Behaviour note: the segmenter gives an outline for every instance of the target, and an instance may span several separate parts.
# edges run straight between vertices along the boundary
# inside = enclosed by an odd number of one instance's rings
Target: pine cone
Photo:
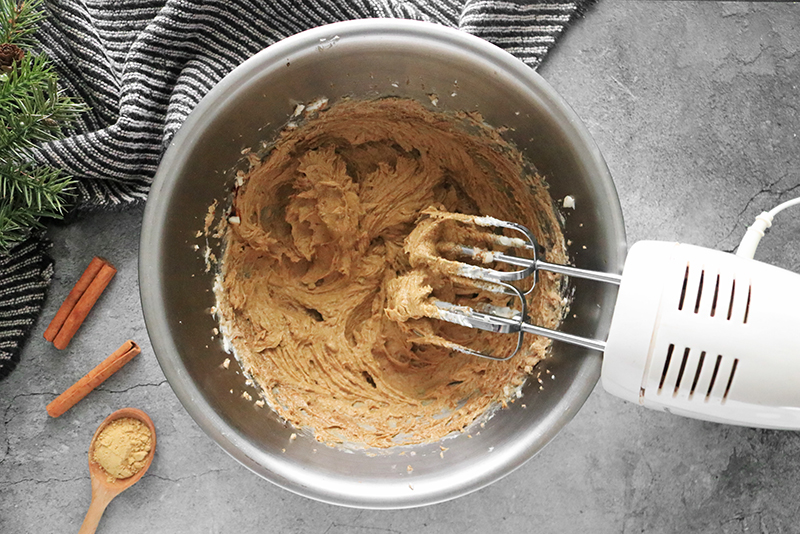
[[[5,43],[0,45],[0,72],[10,72],[13,70],[15,62],[22,62],[25,54],[24,50],[16,45]]]

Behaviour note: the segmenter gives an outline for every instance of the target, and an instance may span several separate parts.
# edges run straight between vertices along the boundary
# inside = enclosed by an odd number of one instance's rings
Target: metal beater
[[[752,259],[753,252],[773,216],[786,206],[800,203],[798,198],[760,215],[743,240],[738,255],[685,244],[650,241],[637,242],[630,248],[622,275],[591,271],[547,262],[541,259],[535,237],[528,229],[516,223],[485,217],[457,216],[459,224],[486,229],[478,241],[520,251],[519,255],[451,242],[426,252],[430,264],[458,277],[470,280],[479,288],[518,298],[520,306],[476,308],[434,300],[440,319],[465,326],[500,333],[518,334],[517,348],[512,354],[499,357],[460,346],[453,347],[467,354],[504,361],[514,356],[523,345],[522,337],[526,332],[604,352],[602,379],[605,389],[616,396],[648,407],[710,421],[767,428],[800,430],[800,290],[800,275]],[[531,278],[535,286],[539,270],[620,285],[607,341],[588,339],[528,323],[525,292],[510,282]],[[505,272],[484,266],[495,262],[520,268]],[[450,257],[471,258],[477,265],[456,261],[437,254],[442,250]],[[514,231],[515,238],[487,231],[499,228]]]

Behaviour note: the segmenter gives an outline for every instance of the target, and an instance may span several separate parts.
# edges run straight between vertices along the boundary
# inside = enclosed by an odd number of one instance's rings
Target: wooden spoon
[[[140,410],[133,408],[124,408],[114,412],[106,418],[98,428],[93,437],[89,449],[89,467],[91,479],[92,497],[91,503],[78,534],[91,534],[95,532],[106,507],[116,496],[137,482],[145,473],[150,466],[152,462],[156,445],[156,437],[155,428],[152,421],[147,414]],[[93,460],[93,453],[98,437],[103,429],[114,420],[127,417],[140,420],[148,426],[151,434],[151,447],[142,469],[132,476],[124,479],[111,479],[101,465]]]

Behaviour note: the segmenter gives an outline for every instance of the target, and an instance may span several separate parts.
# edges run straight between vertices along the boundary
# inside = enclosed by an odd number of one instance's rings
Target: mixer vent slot
[[[668,348],[667,354],[659,384],[658,390],[659,394],[663,388],[664,384],[669,368],[673,353],[675,347],[674,344],[670,344]]]
[[[700,355],[693,382],[692,383],[689,395],[690,400],[694,394],[699,380],[706,354],[706,351],[702,351]]]
[[[738,358],[734,359],[734,360],[730,375],[722,399],[723,403],[727,399],[736,371],[738,364]]]
[[[697,296],[695,305],[694,310],[695,315],[699,312],[701,300],[702,295],[704,286],[705,270],[702,270],[698,287]]]
[[[743,323],[746,324],[748,319],[751,300],[752,292],[752,286],[749,286],[748,290],[748,294]]]
[[[731,295],[730,300],[727,317],[727,321],[731,319],[734,303],[736,291],[736,280],[734,279],[732,283]]]
[[[705,401],[709,401],[711,394],[714,389],[714,387],[718,380],[722,383],[721,381],[725,379],[724,377],[719,375],[720,369],[722,365],[723,356],[718,354],[715,364],[711,380],[705,396]],[[723,403],[727,400],[738,366],[739,358],[734,358],[729,374],[725,383],[725,388],[720,402]]]
[[[694,307],[690,300],[687,304],[688,286],[691,265],[687,264],[684,276],[678,307],[679,311],[687,310],[697,314],[699,313],[704,292],[710,293],[711,289],[711,281],[713,276],[714,282],[714,287],[710,310],[710,317],[716,317],[718,309],[725,306],[724,302],[719,302],[720,298],[721,275],[718,272],[714,278],[713,275],[706,277],[705,269],[701,270],[696,296],[689,297],[694,299]],[[743,297],[743,290],[739,289],[739,293],[737,296],[737,284],[735,279],[731,281],[730,296],[727,305],[727,311],[726,320],[733,320],[734,304]],[[748,284],[747,298],[742,320],[745,325],[748,322],[749,312],[752,296],[752,285]]]
[[[714,293],[712,301],[711,312],[710,314],[712,318],[715,316],[718,299],[719,294],[720,278],[720,274],[717,274]]]
[[[715,384],[718,374],[722,359],[722,355],[718,355],[715,364],[707,392],[705,398],[706,401],[708,401]]]
[[[749,312],[751,304],[752,294],[752,285],[748,283],[746,302],[742,322],[747,325],[749,316]],[[732,283],[731,296],[727,316],[727,320],[731,320],[733,315],[734,303],[737,297],[736,290],[736,279]],[[739,297],[741,298],[743,291],[740,290]]]
[[[684,351],[683,357],[673,392],[673,396],[677,395],[681,383],[683,378],[690,352],[690,348],[687,347]]]
[[[689,264],[687,264],[681,293],[678,308],[679,311],[683,310],[683,306],[685,301],[686,294],[689,275]]]
[[[709,401],[715,385],[725,383],[725,388],[721,399],[723,403],[727,399],[738,367],[738,358],[734,360],[730,370],[730,374],[726,377],[720,374],[723,365],[723,356],[719,355],[706,361],[706,351],[701,351],[695,368],[689,367],[689,360],[693,350],[689,347],[684,348],[681,359],[676,357],[676,348],[674,344],[669,344],[658,388],[658,395],[666,388],[671,388],[673,397],[678,395],[682,384],[688,385],[691,377],[688,399],[694,398],[704,369],[704,365],[711,366],[713,361],[713,367],[706,391],[701,390],[700,394],[705,401]],[[666,383],[671,365],[680,365],[674,385]]]

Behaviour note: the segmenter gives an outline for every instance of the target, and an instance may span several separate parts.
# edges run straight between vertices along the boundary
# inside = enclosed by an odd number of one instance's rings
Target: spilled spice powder
[[[108,475],[108,481],[112,482],[116,479],[123,479],[131,477],[137,473],[145,466],[146,460],[152,446],[152,437],[149,427],[138,419],[127,417],[113,420],[102,430],[95,443],[92,455],[92,459],[100,465]]]

